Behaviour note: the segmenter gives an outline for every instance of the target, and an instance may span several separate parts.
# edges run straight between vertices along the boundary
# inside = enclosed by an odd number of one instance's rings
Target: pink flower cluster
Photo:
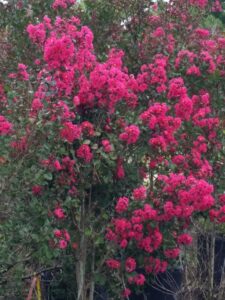
[[[139,137],[140,133],[139,127],[135,125],[132,125],[125,127],[125,132],[124,132],[119,135],[119,139],[127,143],[127,145],[134,144],[136,143]]]
[[[42,45],[44,44],[46,37],[46,31],[45,27],[43,23],[41,23],[36,25],[30,24],[27,27],[27,31],[29,35],[30,40],[34,43],[36,43]]]
[[[191,5],[197,6],[198,7],[202,9],[206,7],[208,4],[208,0],[189,0]]]
[[[67,230],[65,229],[61,230],[58,229],[54,230],[54,235],[58,240],[59,238],[58,244],[58,248],[63,249],[67,248],[68,244],[68,243],[70,240],[70,236]]]
[[[120,197],[117,202],[115,210],[118,214],[123,213],[123,217],[114,217],[111,224],[107,229],[106,238],[120,248],[125,249],[135,246],[137,251],[141,251],[144,258],[144,265],[138,267],[144,267],[146,272],[156,274],[160,272],[165,272],[170,260],[179,257],[182,246],[186,246],[192,244],[192,237],[184,231],[188,225],[191,216],[198,212],[210,210],[214,205],[215,201],[212,195],[214,187],[202,179],[197,179],[192,176],[185,177],[182,173],[175,174],[171,173],[169,176],[159,175],[158,180],[161,185],[161,200],[154,199],[154,195],[150,194],[153,198],[152,205],[149,204],[147,190],[144,186],[134,189],[133,194],[134,200],[146,200],[142,202],[136,201],[130,202],[127,197]],[[174,219],[179,220],[187,225],[182,227],[170,237],[169,244],[173,243],[173,247],[165,248],[166,240],[168,236],[165,232],[165,222],[173,224]],[[128,284],[142,285],[146,281],[143,274],[137,274],[128,278]],[[137,263],[132,257],[128,257],[125,262],[125,270],[127,273],[134,272],[137,267]],[[156,257],[157,253],[163,254],[166,260],[161,260]],[[211,210],[211,217],[216,218],[217,213]],[[121,267],[122,261],[118,260],[117,268]],[[163,229],[163,235],[161,229]]]
[[[72,159],[68,156],[63,157],[60,161],[54,157],[52,156],[48,158],[50,159],[42,160],[41,163],[40,163],[42,167],[46,168],[49,172],[54,173],[58,185],[62,187],[66,186],[70,188],[67,192],[72,195],[76,195],[77,191],[75,185],[77,181],[77,175],[74,168],[75,162],[76,161]]]
[[[126,272],[130,273],[134,271],[136,268],[136,262],[134,258],[130,257],[129,256],[126,260],[125,265]]]
[[[134,276],[128,278],[128,282],[131,284],[134,283],[138,286],[143,286],[145,283],[146,279],[144,275],[139,273],[139,274],[134,275]]]
[[[112,145],[111,145],[109,140],[105,139],[103,141],[102,139],[102,144],[104,151],[104,152],[109,153],[112,151]]]
[[[166,69],[168,60],[167,57],[160,54],[157,54],[154,58],[154,62],[151,64],[147,65],[143,65],[141,68],[141,74],[138,75],[137,80],[137,81],[139,85],[139,89],[142,93],[143,92],[148,89],[148,86],[155,87],[158,94],[159,93],[160,94],[166,91],[166,84],[168,80],[167,77],[167,73]],[[154,34],[161,34],[161,29],[157,28]]]
[[[47,63],[50,68],[54,69],[67,66],[67,65],[71,63],[74,57],[74,52],[75,50],[74,45],[70,37],[65,35],[60,38],[53,36],[47,39],[44,46],[44,59]]]
[[[55,9],[61,8],[66,9],[68,9],[66,8],[70,5],[72,5],[76,3],[76,0],[55,0],[52,5],[52,8]]]
[[[183,233],[185,234],[180,234],[182,235],[178,236],[177,240],[178,244],[187,245],[191,244],[193,239],[189,234]]]
[[[168,264],[168,262],[164,260],[165,261],[161,261],[159,258],[151,256],[150,257],[146,257],[145,260],[144,265],[145,263],[145,270],[147,274],[152,274],[157,275],[159,273],[163,273],[167,270]]]
[[[146,187],[142,186],[139,187],[133,190],[133,195],[132,193],[134,200],[139,201],[145,200],[147,197],[147,191]]]
[[[80,126],[81,126],[81,130],[83,135],[85,135],[89,137],[91,137],[95,135],[94,127],[93,124],[88,121],[83,121],[85,122],[82,122]]]
[[[127,75],[122,69],[122,60],[123,52],[117,52],[112,50],[107,61],[103,64],[98,63],[90,74],[90,80],[88,81],[86,77],[82,77],[79,96],[81,100],[81,103],[86,104],[93,105],[93,98],[97,99],[97,105],[102,108],[106,108],[109,112],[114,113],[115,107],[120,101],[124,100],[130,108],[135,108],[137,105],[137,96],[135,92],[138,88],[138,85],[134,77]]]
[[[218,12],[216,13],[221,12],[223,11],[222,5],[220,1],[221,0],[215,0],[212,7],[212,12]]]
[[[69,143],[73,143],[75,141],[73,140],[79,139],[81,134],[81,130],[79,126],[75,124],[72,124],[72,122],[66,122],[63,124],[63,128],[61,129],[60,134],[61,138],[69,142]]]
[[[4,116],[0,115],[0,136],[7,135],[9,135],[12,129],[12,125]]]
[[[168,147],[177,143],[177,142],[174,136],[176,132],[180,127],[181,123],[181,119],[179,118],[168,115],[169,108],[164,102],[163,104],[159,103],[153,103],[145,112],[141,113],[140,118],[145,126],[147,125],[152,132],[151,136],[152,136],[149,140],[149,144],[154,148],[164,151],[166,151]]]
[[[62,208],[60,206],[56,208],[55,209],[53,213],[54,215],[57,219],[64,219],[65,218],[65,214]]]
[[[5,90],[4,92],[4,87],[0,82],[0,103],[5,103],[7,99],[6,100]]]
[[[18,64],[18,69],[17,73],[11,73],[7,76],[12,79],[16,79],[24,81],[28,81],[29,79],[29,75],[27,71],[27,66],[23,64],[19,63],[21,64]]]
[[[43,187],[39,185],[35,185],[32,187],[32,191],[33,195],[37,196],[41,195],[42,191],[43,191]]]
[[[93,153],[92,153],[90,148],[89,145],[84,144],[82,145],[77,149],[76,154],[78,158],[83,159],[84,162],[86,163],[90,163],[92,161],[93,157]]]
[[[107,262],[106,263],[109,268],[114,269],[119,269],[120,267],[120,262],[114,259],[109,259],[105,261]]]
[[[118,158],[117,160],[116,175],[117,179],[121,180],[122,179],[125,177],[125,172],[123,164],[123,160],[122,158]]]
[[[117,204],[115,208],[116,212],[118,213],[122,213],[126,211],[127,211],[129,204],[129,199],[126,197],[120,197],[117,202]]]

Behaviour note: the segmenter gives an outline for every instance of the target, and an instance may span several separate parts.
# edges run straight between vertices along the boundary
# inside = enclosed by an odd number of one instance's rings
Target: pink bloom
[[[46,38],[46,31],[44,27],[44,24],[41,23],[36,25],[30,24],[27,27],[27,31],[29,35],[30,40],[34,43],[41,44],[43,44]]]
[[[152,220],[156,219],[157,215],[157,211],[150,206],[149,204],[145,204],[144,207],[144,219],[147,220]]]
[[[71,188],[68,192],[69,195],[73,196],[77,196],[78,192],[76,187],[75,186],[71,187]]]
[[[75,107],[79,106],[80,104],[80,100],[78,96],[75,96],[73,99],[73,103]]]
[[[54,213],[55,217],[59,219],[64,219],[65,217],[65,215],[63,209],[60,207],[59,207],[55,209],[53,213]]]
[[[131,294],[131,290],[129,288],[125,288],[122,292],[122,297],[125,298],[129,297]]]
[[[17,78],[17,74],[15,73],[11,73],[7,76],[12,79],[13,79]]]
[[[220,196],[219,194],[219,200],[221,204],[225,204],[225,194],[221,194]]]
[[[214,62],[213,58],[209,52],[207,51],[201,51],[200,56],[200,57],[203,62],[207,63],[208,67],[208,73],[210,73],[210,74],[215,72],[216,68],[216,66]]]
[[[64,228],[63,233],[64,237],[66,241],[70,241],[70,236],[67,230],[65,229]]]
[[[38,111],[42,109],[43,107],[43,105],[40,99],[39,98],[35,98],[34,100],[33,98],[31,109],[34,111]]]
[[[134,259],[131,257],[127,258],[127,259],[125,263],[125,267],[126,271],[130,273],[131,272],[133,272],[136,268],[136,263],[135,259]]]
[[[117,204],[115,209],[117,213],[121,213],[127,210],[129,203],[129,199],[126,197],[120,197],[118,200]]]
[[[188,121],[190,118],[193,108],[193,104],[191,99],[186,96],[183,96],[175,106],[175,108],[176,116],[182,118],[180,119]]]
[[[26,136],[24,136],[19,139],[20,140],[13,141],[10,143],[11,147],[18,150],[19,151],[23,152],[24,151],[27,149],[27,140]],[[1,128],[0,129],[0,134],[1,132]],[[1,116],[0,118],[1,120]],[[0,125],[1,126],[1,122]]]
[[[120,140],[125,141],[129,146],[129,144],[133,144],[136,143],[139,137],[140,133],[139,127],[135,125],[131,125],[126,127],[125,128],[125,132],[120,134],[119,137]]]
[[[146,273],[150,273],[157,274],[161,272],[165,272],[167,268],[168,264],[166,261],[162,261],[158,258],[155,258],[151,256],[150,257],[146,259],[145,264],[145,269]]]
[[[37,66],[41,64],[41,60],[39,59],[35,59],[34,63],[36,64],[34,65],[38,65]]]
[[[167,149],[167,144],[165,138],[162,136],[158,136],[153,138],[152,137],[149,141],[149,144],[155,148],[158,148],[162,150],[162,151],[166,151]]]
[[[137,285],[141,286],[144,285],[145,281],[146,280],[144,275],[142,274],[138,274],[134,276],[133,279],[133,280],[136,284]]]
[[[214,209],[210,210],[209,213],[210,221],[213,222],[219,217],[220,211],[218,211]]]
[[[189,234],[180,234],[182,235],[178,236],[177,240],[178,244],[189,245],[191,244],[193,239],[192,238]]]
[[[206,7],[208,3],[208,0],[189,0],[191,5],[197,6],[198,7],[202,9]]]
[[[6,102],[6,97],[3,85],[0,83],[0,102]]]
[[[61,238],[62,237],[62,233],[61,230],[57,229],[55,230],[54,231],[54,236],[57,238]]]
[[[185,88],[183,78],[179,77],[178,78],[174,78],[170,80],[169,84],[169,88],[168,97],[169,99],[176,98],[180,98],[181,96],[185,96],[187,93],[187,89]]]
[[[140,186],[140,187],[133,190],[133,195],[132,193],[134,200],[145,200],[147,197],[147,191],[146,187],[142,186]]]
[[[7,121],[5,117],[0,115],[0,136],[6,135],[10,134],[10,133],[12,129],[12,125],[11,123]]]
[[[118,179],[123,179],[125,177],[125,173],[123,165],[123,160],[119,158],[117,161],[116,176]]]
[[[41,194],[42,190],[42,186],[38,185],[36,185],[32,187],[32,191],[33,195],[37,196]]]
[[[209,30],[202,28],[197,28],[196,30],[195,28],[195,33],[200,37],[209,37],[210,33]]]
[[[81,145],[77,150],[76,153],[77,157],[83,159],[86,163],[90,163],[93,158],[93,155],[89,146],[85,144]]]
[[[88,136],[94,136],[95,132],[94,133],[94,128],[93,124],[89,123],[91,122],[85,121],[81,123],[81,128],[82,134],[86,134]]]
[[[61,8],[66,9],[68,6],[69,5],[75,4],[76,0],[55,0],[52,5],[52,8],[55,9]]]
[[[58,244],[58,247],[61,249],[65,249],[66,248],[68,243],[67,242],[66,240],[61,239]]]
[[[102,139],[102,143],[104,151],[104,152],[109,153],[112,151],[112,145],[111,145],[109,140],[105,139],[103,141]]]
[[[107,228],[106,239],[110,241],[112,241],[116,240],[116,235],[111,229]]]
[[[16,5],[16,6],[18,9],[22,9],[23,7],[23,1],[21,0],[19,0]]]
[[[44,159],[40,161],[40,164],[44,167],[46,168],[49,167],[50,163],[50,160],[48,159]]]
[[[60,162],[57,160],[55,160],[53,164],[54,168],[58,171],[62,170],[62,168]]]
[[[70,143],[73,143],[74,140],[80,138],[81,132],[80,127],[79,129],[78,125],[74,125],[72,122],[66,122],[63,124],[64,128],[62,130],[61,128],[60,134],[61,138],[65,139],[66,140]]]
[[[220,2],[220,0],[215,0],[214,4],[213,2],[212,12],[222,12],[223,10],[222,6]]]
[[[26,70],[27,68],[28,67],[24,64],[20,63],[18,65],[18,69],[21,70]]]
[[[23,64],[18,64],[18,74],[22,80],[26,80],[25,81],[29,80],[29,75],[27,71],[26,72],[27,66]]]
[[[43,21],[46,28],[50,30],[52,29],[51,19],[46,15],[43,17]]]
[[[172,249],[168,249],[164,251],[165,256],[168,258],[174,259],[178,257],[180,253],[180,249],[179,248],[176,248]]]
[[[190,75],[201,76],[201,74],[200,70],[197,66],[193,65],[194,66],[189,67],[187,71],[186,72],[187,75]]]
[[[185,157],[182,155],[176,155],[172,158],[172,162],[177,165],[178,165],[178,166],[183,164],[185,161]]]
[[[117,260],[113,259],[110,259],[106,260],[106,263],[109,268],[114,269],[119,269],[120,267],[120,262]]]
[[[151,8],[155,11],[159,10],[158,9],[158,4],[157,3],[153,3],[155,4],[151,5]]]
[[[120,244],[120,246],[123,250],[124,249],[127,247],[128,243],[129,242],[125,239],[123,239]]]
[[[44,59],[47,63],[49,67],[49,68],[53,69],[58,68],[65,66],[70,65],[74,56],[75,47],[72,41],[69,36],[64,36],[60,38],[57,38],[53,36],[48,39],[45,43],[44,48]]]
[[[157,37],[161,37],[165,36],[165,32],[163,28],[161,27],[160,27],[156,28],[156,30],[152,33],[152,37],[157,38]]]

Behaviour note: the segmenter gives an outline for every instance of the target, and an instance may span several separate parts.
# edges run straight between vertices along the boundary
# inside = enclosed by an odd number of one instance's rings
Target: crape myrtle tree
[[[25,266],[25,270],[35,271],[45,266],[66,262],[70,265],[71,287],[75,287],[71,298],[80,300],[93,299],[96,285],[104,285],[113,299],[122,297],[128,299],[133,291],[140,290],[158,274],[164,272],[176,264],[185,247],[192,243],[191,229],[197,221],[211,222],[216,229],[225,221],[224,170],[224,86],[225,39],[221,32],[200,27],[206,13],[212,10],[212,2],[205,0],[160,1],[143,8],[145,19],[142,27],[134,16],[118,24],[117,38],[121,39],[124,51],[111,47],[104,61],[93,45],[93,34],[90,28],[82,24],[78,17],[68,14],[69,7],[76,5],[74,0],[56,0],[51,5],[52,10],[58,13],[56,18],[46,16],[27,25],[26,30],[30,40],[33,60],[30,66],[20,61],[16,70],[10,73],[1,88],[0,144],[1,186],[4,210],[1,228],[2,250],[11,254],[1,263],[3,275],[8,273],[15,264]],[[131,32],[134,38],[135,48],[128,53]],[[135,65],[132,69],[132,53],[137,53]],[[114,2],[123,5],[126,1]]]

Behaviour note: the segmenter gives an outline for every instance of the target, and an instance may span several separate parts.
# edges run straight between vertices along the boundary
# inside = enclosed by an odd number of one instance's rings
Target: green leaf
[[[98,284],[103,286],[106,282],[106,276],[102,274],[96,274],[95,277],[96,284],[97,282]]]
[[[51,181],[53,178],[53,177],[52,173],[46,173],[45,175],[44,173],[44,178],[47,180]]]

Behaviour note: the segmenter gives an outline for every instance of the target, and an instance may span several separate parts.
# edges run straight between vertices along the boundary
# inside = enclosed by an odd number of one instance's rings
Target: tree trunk
[[[84,253],[82,253],[80,258],[79,260],[76,264],[76,272],[77,290],[77,300],[87,300],[86,297],[86,286],[85,277],[86,271],[85,273],[86,265],[86,260],[84,256],[83,257]],[[81,251],[85,251],[87,250],[83,248]]]
[[[210,300],[213,299],[214,285],[214,273],[215,255],[215,239],[214,232],[212,232],[211,236],[212,237],[208,239],[209,247],[209,257],[208,255],[209,261],[209,298]]]
[[[81,205],[81,210],[80,231],[80,236],[79,253],[77,257],[77,261],[75,267],[76,267],[76,271],[77,291],[77,300],[87,300],[86,297],[87,293],[86,288],[86,269],[87,249],[87,238],[85,234],[85,221],[86,217],[85,208],[85,199],[83,199]]]
[[[224,270],[225,266],[225,260],[224,260],[222,268],[222,272],[221,277],[219,288],[218,296],[218,300],[222,300],[224,299],[225,289],[225,274]]]
[[[92,257],[91,266],[91,272],[90,287],[89,296],[89,300],[94,300],[94,296],[95,284],[94,278],[95,264],[95,248],[93,247]]]

